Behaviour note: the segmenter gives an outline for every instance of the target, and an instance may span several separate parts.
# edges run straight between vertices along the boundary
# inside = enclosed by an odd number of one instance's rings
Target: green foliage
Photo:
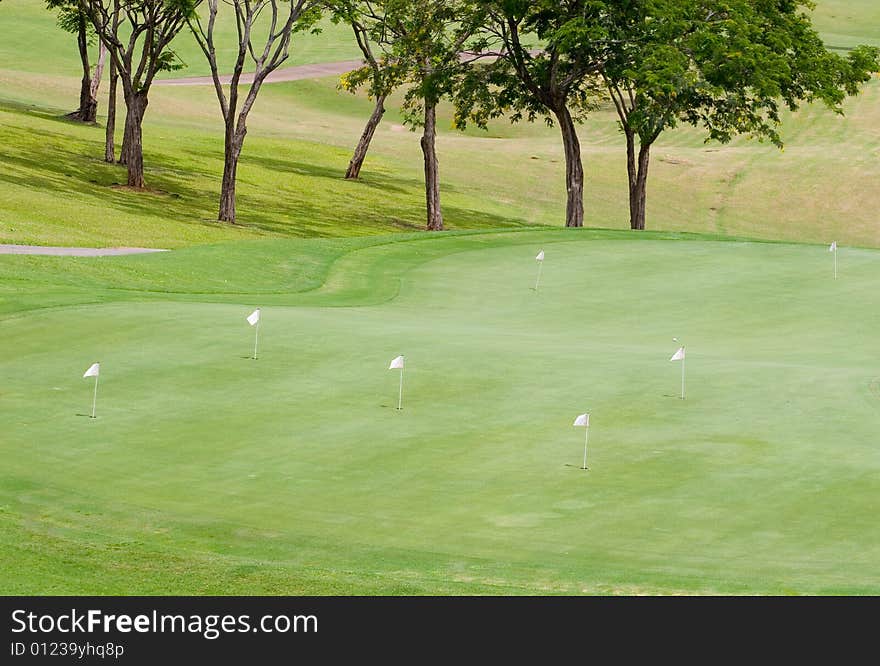
[[[181,60],[176,52],[169,48],[159,54],[157,59],[156,66],[158,72],[168,72],[179,71],[184,69],[188,66]]]
[[[626,2],[579,0],[571,2],[504,0],[482,0],[479,4],[486,13],[487,44],[504,54],[496,62],[470,70],[463,77],[456,92],[457,124],[463,128],[470,121],[483,128],[489,120],[506,114],[514,121],[544,118],[551,123],[554,109],[567,104],[581,121],[602,99],[600,76],[605,78],[618,102],[628,107],[628,124],[647,144],[680,121],[704,126],[710,138],[724,142],[741,133],[766,138],[779,146],[780,105],[795,111],[802,102],[821,101],[838,112],[845,97],[856,93],[878,67],[878,49],[863,45],[842,56],[828,50],[810,22],[808,1],[733,0],[720,4],[714,0],[633,0]]]
[[[366,86],[369,97],[373,99],[388,95],[402,84],[405,78],[404,71],[386,50],[384,16],[373,3],[362,2],[361,0],[327,0],[324,4],[329,11],[331,20],[335,25],[344,24],[350,27],[356,42],[364,58],[364,66],[347,73],[340,78],[339,89],[354,93]]]
[[[133,64],[146,81],[151,81],[157,71],[173,69],[174,54],[168,55],[167,46],[186,24],[186,20],[195,17],[197,9],[202,0],[117,0],[104,0],[79,0],[80,9],[86,15],[118,61],[121,70],[125,69],[124,64],[127,59],[119,56],[128,51],[128,59],[140,50],[140,64],[136,59]],[[114,27],[114,11],[118,8],[120,26]],[[126,29],[130,35],[125,37]],[[139,50],[138,44],[144,45]],[[124,30],[121,25],[127,26]]]
[[[751,0],[731,0],[721,5],[711,0],[641,0],[630,3],[615,23],[613,37],[623,46],[613,52],[601,71],[622,116],[623,129],[636,133],[644,146],[653,143],[663,131],[681,121],[706,129],[708,139],[727,143],[737,134],[748,134],[781,147],[780,106],[796,111],[802,102],[820,101],[839,114],[845,96],[855,94],[877,68],[878,49],[865,46],[854,49],[845,57],[828,50],[805,12],[812,4],[806,1],[770,2]]]
[[[87,43],[91,46],[97,41],[97,36],[92,25],[88,21],[85,15],[82,11],[79,5],[79,0],[45,0],[46,7],[51,11],[57,11],[57,25],[66,32],[73,34],[78,34],[81,29],[85,29]]]
[[[463,74],[456,91],[456,124],[463,129],[470,121],[483,128],[490,119],[506,116],[513,122],[543,120],[552,125],[556,114],[566,108],[576,121],[581,121],[599,105],[601,89],[597,76],[599,68],[615,45],[612,39],[609,9],[605,2],[586,0],[560,3],[549,0],[526,2],[519,0],[478,0],[474,9],[482,19],[483,48],[487,53],[499,55],[496,60],[471,69]]]
[[[320,35],[323,30],[321,24],[323,17],[323,6],[319,1],[302,9],[299,17],[294,24],[292,31],[294,34],[305,33],[313,35]]]
[[[471,53],[480,51],[485,40],[479,35],[484,15],[475,11],[477,3],[467,0],[446,0],[414,3],[408,0],[382,0],[378,2],[346,2],[330,3],[335,7],[334,20],[348,22],[361,31],[360,38],[375,45],[381,55],[364,67],[344,77],[341,84],[343,88],[353,91],[370,82],[370,95],[386,94],[400,85],[407,85],[403,106],[405,123],[416,128],[423,122],[424,105],[435,106],[445,97],[452,94],[458,79],[466,67],[461,58],[462,53]]]
[[[185,19],[193,19],[196,15],[198,6],[201,4],[202,0],[123,0],[123,7],[128,3],[134,9],[138,9],[145,5],[151,5],[161,7],[161,12],[169,16],[179,16]]]
[[[388,112],[373,147],[371,171],[361,185],[345,184],[339,177],[373,107],[363,95],[336,95],[334,79],[267,85],[253,114],[239,192],[248,202],[240,211],[242,227],[228,231],[211,224],[223,163],[211,86],[153,88],[145,134],[148,183],[157,191],[146,196],[113,187],[125,180],[121,168],[103,164],[103,127],[83,128],[56,121],[81,85],[75,43],[54,26],[54,18],[39,0],[23,0],[0,7],[0,22],[10,27],[7,41],[0,43],[0,74],[4,81],[0,127],[0,228],[4,242],[71,245],[139,245],[169,247],[260,235],[337,235],[379,233],[419,227],[424,194],[420,187],[423,162],[417,144],[400,127],[401,92],[388,99]],[[663,135],[662,147],[655,149],[648,212],[655,229],[701,230],[771,239],[823,240],[829,238],[871,247],[880,247],[880,230],[875,219],[880,117],[880,81],[874,81],[862,95],[845,100],[846,118],[836,118],[821,105],[805,106],[796,115],[780,108],[785,152],[739,137],[726,149],[703,145],[705,134],[685,123]],[[511,224],[555,224],[564,201],[558,133],[530,124],[509,125],[505,119],[489,122],[489,130],[450,134],[452,111],[445,102],[438,108],[447,222],[456,229]],[[586,158],[588,225],[614,227],[627,225],[626,177],[614,110],[608,105],[590,116],[581,134]],[[325,24],[324,36],[338,47],[318,52],[309,49],[305,34],[292,55],[294,62],[349,59],[357,55],[343,49],[350,32]],[[172,45],[195,68],[202,57],[189,48],[192,36],[183,33]],[[22,59],[22,51],[42,39],[45,47]],[[235,41],[234,26],[226,24],[225,42]],[[866,30],[863,19],[851,29]],[[106,87],[100,109],[106,109]]]

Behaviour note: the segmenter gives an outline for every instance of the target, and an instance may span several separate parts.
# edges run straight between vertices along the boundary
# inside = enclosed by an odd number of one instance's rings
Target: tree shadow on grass
[[[101,203],[93,213],[104,214],[112,210],[122,211],[133,217],[162,219],[207,227],[226,226],[216,220],[218,192],[210,192],[187,186],[178,180],[172,183],[148,173],[148,183],[152,183],[152,190],[136,191],[123,187],[125,168],[97,161],[73,160],[69,162],[48,162],[34,158],[11,156],[0,151],[0,161],[18,166],[29,173],[20,176],[8,170],[0,170],[0,181],[23,188],[68,195],[72,192],[91,194]],[[382,208],[349,199],[344,205],[345,196],[288,196],[278,198],[269,209],[264,195],[252,195],[245,190],[237,194],[238,228],[294,237],[337,237],[345,235],[369,235],[379,232],[420,231],[425,229],[424,210],[420,192],[416,191],[409,197],[397,197]],[[445,204],[443,208],[447,227],[459,229],[530,226],[529,222]]]
[[[124,187],[127,177],[125,167],[103,161],[103,142],[61,128],[65,126],[88,127],[52,114],[28,109],[25,113],[61,124],[56,132],[42,127],[37,141],[32,127],[6,124],[0,131],[7,140],[0,145],[0,162],[12,168],[0,169],[0,183],[65,196],[75,192],[83,201],[83,214],[106,214],[114,209],[136,218],[149,218],[207,227],[231,226],[216,222],[222,166],[222,151],[184,149],[184,156],[146,148],[145,156],[148,191],[134,191]],[[423,185],[420,179],[366,171],[361,181],[345,181],[342,166],[249,155],[241,163],[275,173],[290,174],[291,180],[271,189],[258,180],[240,179],[237,197],[239,228],[293,237],[317,236],[331,237],[425,230]],[[444,204],[444,216],[452,229],[528,226],[526,221]],[[87,211],[89,197],[97,203]],[[211,185],[205,188],[201,181],[210,179]],[[453,187],[444,185],[444,191],[455,192]],[[308,182],[310,178],[321,181],[317,184]]]
[[[0,150],[0,162],[18,167],[27,173],[20,175],[15,174],[9,169],[0,170],[0,181],[16,186],[64,195],[75,193],[88,195],[90,190],[106,209],[113,208],[139,217],[165,217],[193,223],[193,205],[187,202],[202,200],[200,208],[208,201],[204,194],[193,188],[187,188],[176,182],[172,190],[156,189],[165,184],[156,179],[151,190],[135,191],[125,188],[126,175],[124,167],[107,164],[100,160],[78,158],[47,160],[40,159],[39,155],[24,157],[21,153],[13,155]]]
[[[248,156],[243,158],[243,162],[249,165],[255,165],[276,173],[286,173],[315,178],[329,179],[343,186],[352,187],[362,186],[389,192],[394,192],[402,194],[408,193],[411,189],[421,187],[421,182],[416,179],[397,176],[390,176],[365,169],[358,180],[345,180],[346,168],[336,165],[317,165],[294,160],[284,160],[262,156]]]
[[[127,175],[126,166],[104,162],[101,146],[85,138],[64,131],[54,132],[40,131],[40,145],[35,144],[32,128],[6,124],[1,130],[7,139],[0,147],[0,162],[12,168],[0,169],[0,180],[15,186],[68,195],[73,192],[99,198],[103,208],[113,208],[138,216],[171,218],[185,222],[210,222],[215,198],[212,193],[191,183],[193,175],[170,163],[165,155],[146,153],[148,190],[142,191],[126,190]],[[82,125],[62,120],[66,124]]]
[[[36,117],[42,120],[55,122],[70,126],[92,128],[101,128],[97,123],[86,123],[70,118],[68,114],[74,111],[74,109],[63,109],[55,107],[51,107],[38,106],[4,98],[0,98],[0,111],[4,111],[12,113],[18,113],[23,115]]]

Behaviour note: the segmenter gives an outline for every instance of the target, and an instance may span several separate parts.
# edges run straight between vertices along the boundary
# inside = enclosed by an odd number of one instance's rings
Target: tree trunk
[[[118,160],[118,164],[123,165],[127,165],[128,161],[128,154],[127,156],[128,148],[128,111],[126,105],[126,116],[123,127],[123,137]]]
[[[126,96],[126,103],[127,109],[125,135],[123,151],[126,164],[128,168],[128,186],[140,189],[145,188],[142,140],[142,123],[148,102],[146,95],[140,92],[128,92]]]
[[[222,180],[219,212],[218,221],[235,224],[236,218],[236,199],[237,158],[227,153],[225,160],[224,169]]]
[[[635,146],[635,133],[626,129],[627,149],[627,165],[629,189],[630,223],[632,230],[644,230],[646,219],[646,196],[651,144],[640,144],[637,158]]]
[[[584,218],[583,195],[584,176],[580,145],[573,119],[567,107],[563,105],[556,115],[562,133],[566,163],[566,186],[567,190],[566,227],[582,227]]]
[[[439,166],[436,151],[436,105],[425,103],[425,116],[424,131],[421,140],[421,145],[424,156],[427,211],[427,231],[439,231],[444,229],[440,201]]]
[[[115,160],[115,137],[116,115],[116,100],[118,81],[118,75],[115,62],[111,57],[110,68],[110,80],[107,121],[106,126],[105,151],[105,161],[112,164]]]
[[[385,112],[384,102],[387,96],[381,95],[377,98],[374,110],[366,126],[350,162],[345,178],[351,180],[358,179],[363,164],[373,137],[376,130]]]
[[[80,11],[78,22],[77,40],[83,73],[80,92],[79,109],[67,116],[83,122],[94,122],[96,117],[97,105],[92,103],[91,90],[91,70],[89,56],[86,20],[85,15]]]
[[[236,220],[236,195],[237,167],[242,149],[245,136],[247,132],[246,126],[240,121],[239,129],[235,130],[234,126],[235,122],[233,115],[227,122],[225,141],[225,153],[224,170],[221,187],[220,205],[218,219],[219,221],[235,224]]]
[[[638,168],[635,144],[635,132],[624,127],[624,132],[626,137],[627,153],[628,197],[629,198],[630,220],[631,230],[639,230],[640,213],[638,204],[639,200],[637,188],[638,178]]]
[[[89,118],[87,122],[96,122],[97,118],[98,100],[98,92],[103,75],[107,52],[106,46],[99,39],[99,53],[94,72],[91,74],[89,86]]]
[[[644,230],[646,222],[646,198],[651,146],[650,144],[640,146],[638,165],[639,163],[639,170],[637,182],[638,211],[639,215],[638,220],[638,230]]]

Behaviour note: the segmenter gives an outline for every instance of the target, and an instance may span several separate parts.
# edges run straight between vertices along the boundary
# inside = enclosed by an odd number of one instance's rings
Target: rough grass
[[[46,10],[42,0],[17,0],[0,9],[0,26],[4,39],[0,41],[0,62],[14,63],[17,71],[44,74],[75,75],[79,73],[79,58],[75,38],[57,29],[54,14]],[[295,36],[296,49],[292,51],[286,65],[310,64],[359,58],[361,54],[347,27],[334,25],[328,19],[319,23],[320,35],[302,31]],[[210,70],[204,55],[186,27],[174,42],[172,47],[184,69],[160,74],[160,78],[173,78],[177,76],[210,76]],[[221,5],[221,15],[217,23],[216,42],[218,46],[218,62],[232,66],[237,55],[235,24],[228,6]]]
[[[338,92],[333,79],[267,85],[253,114],[240,173],[239,230],[215,224],[222,155],[219,115],[211,88],[155,88],[147,118],[145,139],[148,183],[154,192],[145,194],[119,190],[113,183],[125,182],[123,170],[102,164],[102,127],[82,128],[57,120],[73,105],[78,89],[75,53],[62,34],[28,59],[14,40],[27,38],[28,30],[55,31],[50,14],[31,0],[0,7],[3,25],[23,25],[0,51],[0,242],[100,245],[121,244],[171,247],[263,236],[346,236],[419,229],[423,226],[422,161],[416,135],[404,129],[394,104],[378,133],[361,184],[344,183],[340,178],[372,106],[366,98]],[[649,189],[649,228],[820,242],[836,239],[849,245],[880,246],[875,182],[880,178],[880,83],[874,83],[865,94],[849,102],[843,119],[817,106],[785,119],[786,151],[740,139],[729,146],[704,145],[699,131],[684,129],[665,135],[655,150]],[[564,211],[562,150],[556,128],[496,122],[488,131],[452,132],[449,109],[443,109],[440,145],[444,211],[450,228],[479,228],[529,224],[561,225]],[[627,227],[623,149],[613,114],[606,108],[581,128],[587,174],[587,225],[617,228]],[[877,24],[869,20],[877,10],[872,2],[839,4],[820,3],[817,17],[828,27],[850,26],[853,39],[866,39]],[[345,49],[344,33],[325,35],[327,48]]]

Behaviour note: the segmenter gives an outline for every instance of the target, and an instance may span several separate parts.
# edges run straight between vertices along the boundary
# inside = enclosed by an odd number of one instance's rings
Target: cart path
[[[266,83],[294,81],[333,76],[339,76],[363,67],[366,62],[362,59],[308,64],[280,68],[269,74],[266,79]],[[155,80],[154,85],[165,86],[180,86],[213,85],[213,76],[203,76],[199,77],[187,77]],[[253,73],[243,73],[239,82],[246,84],[252,84],[254,77]],[[221,84],[227,85],[231,82],[231,75],[220,75]],[[464,60],[473,57],[473,54],[463,53],[459,56]],[[497,54],[487,54],[483,56],[490,60],[494,60]],[[533,55],[541,54],[541,50],[533,50],[529,52]]]
[[[39,246],[25,245],[0,244],[0,255],[35,255],[58,256],[94,257],[109,256],[116,256],[164,252],[169,250],[128,247],[98,248],[66,247]]]
[[[364,64],[363,60],[349,60],[336,62],[310,64],[281,68],[268,75],[265,82],[270,83],[293,81],[341,75],[359,68]],[[210,75],[201,77],[189,77],[158,80],[153,85],[166,86],[180,86],[213,85],[213,79]],[[243,73],[240,80],[244,85],[253,83],[253,73]],[[222,84],[229,84],[232,75],[224,75],[220,77]]]

